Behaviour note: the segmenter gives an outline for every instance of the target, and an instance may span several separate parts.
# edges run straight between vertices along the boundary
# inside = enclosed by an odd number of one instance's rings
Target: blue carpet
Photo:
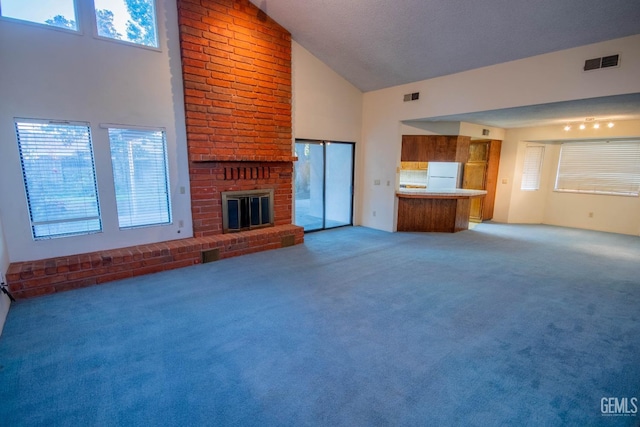
[[[381,426],[385,425],[484,426],[640,426],[640,414],[602,414],[601,398],[640,398],[640,237],[545,226],[487,224],[456,234],[387,233],[358,227],[343,228],[306,235],[306,244],[14,303],[0,339],[0,426],[236,426]]]

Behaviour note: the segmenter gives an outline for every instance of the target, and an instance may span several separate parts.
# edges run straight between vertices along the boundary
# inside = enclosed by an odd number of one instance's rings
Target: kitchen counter
[[[487,194],[487,192],[483,190],[478,190],[462,189],[458,188],[449,190],[442,190],[444,189],[435,190],[412,188],[400,188],[396,193],[397,197],[412,198],[466,198],[483,196]]]
[[[456,189],[446,190],[439,189],[437,190],[406,188],[402,188],[395,192],[398,199],[398,212],[397,231],[447,232],[456,232],[468,229],[470,210],[470,199],[474,197],[482,197],[488,192],[481,190]]]

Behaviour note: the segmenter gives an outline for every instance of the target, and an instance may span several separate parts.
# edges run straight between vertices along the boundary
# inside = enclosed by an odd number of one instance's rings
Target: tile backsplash
[[[400,169],[400,184],[404,184],[406,183],[410,184],[425,185],[427,184],[427,169]]]

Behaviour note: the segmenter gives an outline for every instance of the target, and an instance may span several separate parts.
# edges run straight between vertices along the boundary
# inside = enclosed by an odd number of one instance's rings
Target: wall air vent
[[[610,55],[605,57],[589,59],[585,61],[583,71],[589,71],[594,70],[602,68],[617,67],[619,66],[619,55]]]
[[[405,94],[403,97],[404,102],[419,100],[419,92],[414,92],[416,93]]]
[[[617,67],[619,64],[619,55],[610,55],[612,56],[607,56],[602,58],[601,68],[613,67]]]
[[[601,67],[601,59],[603,58],[595,58],[593,59],[585,60],[584,71],[588,71],[598,69]]]

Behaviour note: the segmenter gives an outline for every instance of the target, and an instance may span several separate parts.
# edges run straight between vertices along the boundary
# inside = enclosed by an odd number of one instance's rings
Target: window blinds
[[[556,191],[637,196],[640,189],[640,141],[596,141],[594,142],[578,142],[566,143],[562,144],[555,187]]]
[[[540,187],[541,172],[544,154],[544,146],[527,146],[525,152],[525,156],[522,179],[521,186],[521,190],[525,190],[529,191],[538,190]]]
[[[120,228],[128,228],[171,223],[171,218],[167,165],[166,141],[165,132],[161,130],[144,130],[113,128],[108,128],[109,136],[119,224]]]
[[[55,122],[18,119],[15,123],[33,237],[39,239],[101,231],[101,224],[90,130],[88,123]]]

